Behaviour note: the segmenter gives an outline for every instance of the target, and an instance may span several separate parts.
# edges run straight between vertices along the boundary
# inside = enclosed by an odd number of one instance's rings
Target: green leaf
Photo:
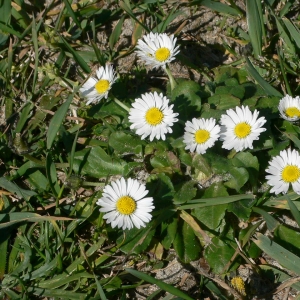
[[[208,178],[213,175],[211,168],[208,161],[207,160],[204,156],[200,154],[196,154],[193,158],[192,163],[192,165],[195,169],[195,180],[196,178],[199,182],[200,179],[204,179]]]
[[[211,229],[217,229],[225,215],[226,210],[228,204],[224,203],[225,204],[220,204],[218,205],[198,208],[194,209],[193,214],[198,220],[206,226]],[[220,183],[214,183],[205,191],[204,196],[205,197],[211,197],[211,198],[215,197],[228,196],[228,194],[226,188]]]
[[[221,110],[225,110],[231,108],[233,108],[240,105],[240,99],[237,98],[229,94],[216,94],[209,98],[208,99],[208,103],[213,105],[216,106],[216,109]],[[217,91],[220,92],[220,91],[221,90]]]
[[[235,252],[233,248],[217,237],[214,237],[211,244],[206,248],[204,252],[204,256],[213,272],[218,274],[222,274],[227,272],[227,270],[223,268],[228,264],[234,253]]]
[[[296,274],[300,275],[300,258],[276,243],[276,242],[272,241],[267,237],[261,233],[257,233],[256,235],[256,239],[254,241],[258,247],[262,250],[268,255],[279,263],[282,267],[286,268],[291,271],[295,272]]]
[[[255,200],[243,200],[241,201],[233,202],[228,205],[228,210],[229,212],[233,212],[238,218],[244,220],[248,220],[250,216],[252,211],[249,207],[255,203]],[[250,201],[250,205],[249,203]]]
[[[196,196],[197,189],[195,188],[194,187],[196,183],[195,181],[188,181],[184,183],[179,190],[174,196],[174,204],[181,204],[192,199]]]
[[[256,186],[257,181],[258,179],[259,163],[257,157],[253,156],[250,152],[238,152],[232,160],[232,164],[236,167],[242,167],[244,168],[248,171],[249,175],[249,180],[252,186]]]
[[[116,151],[120,153],[133,153],[138,154],[142,152],[142,148],[146,143],[139,138],[141,137],[130,135],[132,134],[126,134],[122,131],[118,131],[113,133],[109,136],[109,146],[110,146]]]
[[[236,100],[235,98],[242,100],[245,94],[245,89],[241,84],[240,86],[236,78],[230,78],[226,80],[225,81],[225,86],[218,86],[215,91],[215,95],[232,96],[234,96],[235,102]],[[219,103],[223,104],[224,107],[226,103],[224,102],[227,102],[220,98]],[[234,86],[231,85],[235,83],[233,82],[236,82],[236,85]],[[211,103],[215,104],[214,103],[213,100]]]
[[[181,261],[185,263],[189,263],[191,261],[198,259],[200,255],[200,244],[198,239],[195,235],[193,230],[192,227],[185,222],[179,222],[176,235],[174,240],[173,242],[173,246],[175,250]]]
[[[171,93],[171,100],[174,104],[174,111],[178,112],[183,120],[188,120],[192,118],[192,116],[196,116],[195,112],[199,112],[201,108],[201,99],[204,95],[203,88],[199,84],[194,81],[182,80],[174,88]]]
[[[171,285],[168,284],[163,282],[163,281],[156,279],[144,273],[131,269],[126,268],[125,271],[131,274],[140,279],[155,285],[171,294],[181,298],[181,299],[188,300],[193,300],[193,299],[181,291],[177,289]]]
[[[239,167],[232,167],[234,168],[230,168],[229,172],[231,176],[231,177],[228,181],[224,183],[224,185],[232,189],[235,189],[238,193],[240,190],[245,184],[248,180],[249,178],[249,174],[245,168]]]
[[[70,95],[69,95],[66,101],[61,106],[54,115],[51,120],[49,126],[47,134],[47,147],[48,151],[50,149],[59,130],[60,126],[61,126],[66,114],[73,99],[73,94],[72,94]]]
[[[154,169],[153,169],[152,173],[158,173],[162,172],[167,173],[180,172],[180,161],[176,155],[172,152],[168,151],[163,153],[159,152],[154,156],[150,159],[150,162]]]
[[[164,248],[168,250],[171,246],[173,242],[176,235],[178,224],[178,218],[179,217],[175,216],[171,219],[171,218],[167,221],[169,222],[162,222],[161,227],[161,231],[160,235],[161,239],[161,242]]]
[[[122,175],[126,164],[123,160],[116,158],[112,157],[105,152],[102,148],[98,147],[93,147],[91,148],[87,148],[77,152],[75,152],[74,157],[73,168],[76,173],[84,175],[88,175],[96,178],[105,177],[113,175]]]

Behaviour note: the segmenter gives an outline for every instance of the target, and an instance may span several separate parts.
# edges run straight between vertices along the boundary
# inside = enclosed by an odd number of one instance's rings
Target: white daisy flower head
[[[278,108],[280,112],[282,118],[292,122],[296,121],[300,119],[300,97],[298,96],[297,96],[294,98],[288,95],[287,95],[280,100]]]
[[[153,68],[158,68],[160,67],[165,68],[167,63],[169,63],[175,59],[175,57],[179,52],[179,46],[176,46],[177,37],[176,39],[173,34],[169,36],[165,33],[159,33],[161,34],[151,32],[138,40],[136,48],[137,48],[136,52],[138,56],[141,61]]]
[[[144,184],[140,184],[137,180],[130,178],[126,180],[122,178],[105,186],[101,198],[95,203],[101,206],[100,211],[101,212],[105,213],[103,217],[106,221],[106,222],[111,224],[112,228],[118,227],[124,229],[122,230],[128,229],[145,227],[147,223],[151,220],[152,216],[150,212],[154,209],[152,197],[144,197],[149,193]]]
[[[99,102],[102,98],[106,98],[107,100],[109,90],[110,90],[113,84],[116,80],[117,78],[112,65],[107,64],[105,67],[101,66],[96,72],[96,78],[94,77],[90,77],[83,85],[80,89],[80,91],[85,98],[86,96],[88,100],[87,102],[87,106],[91,103],[95,104]]]
[[[177,117],[179,113],[173,113],[173,105],[168,106],[169,102],[166,96],[161,93],[153,92],[155,93],[146,93],[140,96],[142,98],[137,98],[133,104],[129,112],[129,121],[133,124],[129,127],[136,130],[136,134],[140,135],[142,140],[149,136],[151,141],[155,138],[165,140],[166,136],[164,135],[167,133],[172,133],[172,129],[173,123],[178,121]]]
[[[287,150],[280,151],[280,155],[273,157],[269,163],[269,167],[265,170],[271,175],[266,175],[267,183],[273,188],[269,191],[276,194],[283,193],[287,193],[291,183],[293,189],[295,193],[300,194],[300,156],[298,151],[289,149]]]
[[[218,140],[220,131],[220,126],[216,124],[216,120],[212,118],[208,119],[203,118],[199,119],[193,118],[192,122],[188,121],[185,123],[185,130],[184,137],[183,141],[186,145],[185,149],[189,150],[192,152],[196,152],[199,154],[204,154],[208,148],[211,148],[215,143]]]
[[[253,149],[253,145],[252,144],[254,140],[258,140],[260,133],[265,131],[266,129],[262,127],[266,122],[266,119],[263,117],[258,118],[259,113],[256,109],[252,114],[248,106],[239,107],[236,107],[236,110],[230,109],[226,111],[226,114],[222,115],[220,121],[221,127],[221,131],[220,138],[223,142],[222,148],[229,150],[234,148],[237,152],[248,148]]]

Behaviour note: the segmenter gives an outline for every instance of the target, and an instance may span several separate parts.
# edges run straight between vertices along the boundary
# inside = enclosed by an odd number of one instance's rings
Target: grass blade
[[[264,235],[260,233],[256,233],[256,239],[253,239],[254,243],[262,250],[267,254],[274,259],[281,265],[289,270],[290,270],[300,275],[300,258],[294,254],[287,250]]]
[[[6,25],[9,21],[11,16],[11,9],[12,9],[11,5],[11,1],[9,0],[3,0],[1,1],[0,2],[0,18],[1,22],[5,23]]]
[[[287,199],[288,205],[293,216],[298,225],[299,227],[300,225],[300,213],[298,209],[295,204],[291,200],[289,196],[287,194]]]
[[[241,12],[235,9],[230,6],[223,3],[210,0],[196,0],[191,3],[191,5],[201,5],[206,7],[212,10],[222,13],[227,14],[231,16],[237,16],[241,15]]]
[[[27,102],[23,108],[21,113],[20,118],[17,124],[16,128],[15,133],[21,133],[22,130],[27,120],[30,116],[30,113],[33,107],[33,103],[31,102]]]
[[[107,299],[104,292],[102,287],[100,283],[95,274],[94,273],[94,277],[96,282],[98,292],[100,296],[101,300],[107,300]]]
[[[280,223],[267,212],[264,210],[257,207],[253,207],[252,210],[257,213],[263,216],[263,217],[266,222],[267,226],[270,231],[274,231],[279,224]]]
[[[264,90],[267,94],[269,96],[273,96],[280,97],[284,96],[279,92],[276,89],[263,79],[254,67],[248,58],[244,58],[246,59],[246,68],[250,76],[254,78],[253,79],[257,81],[257,82]]]
[[[58,132],[61,125],[66,114],[73,99],[73,94],[71,94],[67,99],[67,101],[61,105],[61,106],[57,111],[53,117],[50,122],[49,127],[47,134],[47,149],[49,150],[51,147],[53,143],[57,133]]]
[[[297,45],[300,50],[300,32],[299,30],[292,22],[285,18],[284,18],[282,19],[285,25],[288,30],[290,35],[293,39]]]
[[[76,132],[72,147],[70,155],[70,161],[69,161],[70,163],[68,176],[70,176],[72,172],[73,168],[74,156],[76,148],[77,141],[79,132],[79,130],[76,131],[78,132]]]
[[[45,221],[62,220],[73,220],[73,219],[66,217],[45,216],[42,216],[38,214],[30,212],[11,212],[13,213],[4,214],[0,214],[0,229],[2,229],[13,225],[22,222],[41,222]]]
[[[0,23],[0,30],[1,30],[6,33],[9,33],[16,36],[20,39],[22,36],[21,34],[10,27],[2,23]]]
[[[109,43],[110,48],[112,51],[119,38],[121,34],[122,30],[122,28],[125,17],[124,15],[119,21],[115,27],[111,35],[110,34]]]
[[[37,195],[36,192],[29,190],[22,189],[18,187],[15,183],[11,182],[4,177],[1,177],[0,180],[0,187],[1,187],[8,191],[12,193],[15,193],[18,197],[23,198],[27,199],[28,201],[30,197]]]
[[[129,268],[125,269],[127,272],[138,278],[148,282],[152,284],[155,284],[160,288],[182,299],[188,300],[192,300],[194,299],[190,297],[181,291],[171,285],[154,278],[144,273],[137,271],[133,269],[127,269]]]
[[[288,77],[287,79],[286,72],[284,67],[283,58],[283,52],[281,48],[277,47],[278,58],[279,60],[281,72],[282,76],[284,80],[286,89],[288,94],[292,96],[293,94],[290,87]]]
[[[38,48],[37,31],[35,20],[34,16],[32,22],[32,40],[34,47],[35,64],[34,67],[34,73],[32,87],[32,91],[34,95],[35,92],[35,88],[37,77],[38,71],[39,57]]]
[[[253,49],[255,58],[258,58],[262,53],[262,34],[263,20],[261,20],[261,16],[262,16],[261,12],[259,10],[261,5],[258,4],[259,0],[247,0],[246,3],[247,20],[249,35]]]
[[[57,175],[55,165],[52,158],[49,152],[46,158],[46,172],[49,184],[52,191],[56,198],[58,195],[60,190],[57,179]]]
[[[186,204],[178,207],[180,210],[197,208],[202,207],[211,206],[229,203],[241,200],[249,199],[253,199],[254,197],[253,195],[249,194],[243,194],[239,195],[234,195],[226,197],[205,198],[201,199],[194,199],[186,202]]]
[[[61,39],[64,44],[68,50],[73,56],[74,59],[79,65],[83,70],[83,71],[87,73],[91,73],[91,69],[90,68],[84,60],[69,44],[61,35]]]
[[[80,29],[81,27],[81,25],[76,16],[68,0],[63,0],[64,3],[69,14],[72,18],[73,20]]]
[[[131,9],[125,2],[121,1],[119,3],[120,8],[121,8],[134,20],[138,23],[148,32],[150,32],[149,28],[144,25],[146,24],[144,24],[137,19]]]

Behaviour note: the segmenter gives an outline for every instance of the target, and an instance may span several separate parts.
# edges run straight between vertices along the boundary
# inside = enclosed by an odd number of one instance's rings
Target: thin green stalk
[[[176,86],[177,84],[168,66],[166,66],[165,70],[168,76],[170,81],[171,89],[172,91]]]
[[[95,187],[99,186],[103,186],[106,184],[102,182],[88,182],[86,181],[81,184],[84,186],[95,186]]]
[[[130,108],[128,107],[123,103],[119,100],[117,98],[113,97],[113,99],[115,102],[117,104],[121,107],[128,112],[130,111]]]
[[[284,80],[287,91],[287,95],[288,93],[291,97],[293,95],[287,78],[283,62],[282,55],[283,55],[282,50],[277,47],[277,51],[280,65],[281,72]]]

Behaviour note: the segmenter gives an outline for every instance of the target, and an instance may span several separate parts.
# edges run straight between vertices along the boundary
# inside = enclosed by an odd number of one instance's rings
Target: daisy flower
[[[176,116],[178,116],[178,113],[173,113],[173,105],[168,106],[169,100],[161,93],[153,92],[155,93],[148,93],[141,95],[141,98],[135,99],[135,101],[132,105],[132,107],[129,112],[129,121],[133,124],[129,127],[132,129],[136,129],[136,133],[141,136],[141,139],[143,139],[150,135],[150,142],[155,138],[165,140],[165,133],[172,133],[172,129],[173,123],[177,122]]]
[[[154,208],[153,203],[153,197],[145,197],[148,193],[144,184],[140,184],[137,180],[129,178],[128,180],[121,178],[105,186],[101,197],[96,203],[101,207],[99,211],[105,213],[103,217],[107,223],[111,223],[112,228],[118,227],[124,229],[131,229],[135,227],[139,228],[147,226],[144,223],[148,223],[152,217],[150,213]]]
[[[266,176],[267,183],[273,187],[270,192],[274,192],[276,194],[283,193],[287,193],[290,183],[295,193],[300,194],[300,158],[299,153],[295,150],[288,149],[286,150],[280,151],[280,155],[276,156],[270,161],[269,166],[265,171],[271,174]]]
[[[278,108],[280,112],[282,118],[292,122],[300,119],[300,97],[298,96],[297,96],[294,98],[288,95],[287,95],[280,100]]]
[[[185,149],[189,150],[192,152],[196,152],[199,154],[204,154],[208,148],[212,147],[217,139],[219,138],[220,127],[216,123],[215,119],[212,118],[208,119],[202,119],[204,118],[199,119],[193,118],[192,122],[188,121],[186,122],[185,127],[184,139],[183,141],[186,145]]]
[[[105,68],[102,65],[96,72],[97,78],[93,77],[90,77],[84,84],[80,90],[83,96],[88,98],[87,105],[91,103],[99,103],[102,98],[106,98],[107,100],[109,90],[110,90],[113,84],[116,80],[117,78],[112,66],[110,65],[106,65]]]
[[[256,109],[252,114],[248,106],[243,106],[241,107],[236,107],[236,110],[230,109],[226,111],[227,114],[222,115],[220,121],[221,125],[221,133],[220,138],[223,142],[222,147],[228,150],[234,149],[238,152],[248,148],[253,149],[252,144],[254,140],[258,140],[259,134],[267,129],[261,127],[267,122],[264,117],[258,118],[259,113]]]
[[[160,34],[151,32],[138,40],[136,48],[137,48],[136,52],[140,60],[145,62],[145,64],[153,68],[158,68],[160,67],[165,68],[167,63],[171,62],[179,52],[179,46],[176,47],[176,43],[177,39],[172,35],[168,36],[165,32]]]

